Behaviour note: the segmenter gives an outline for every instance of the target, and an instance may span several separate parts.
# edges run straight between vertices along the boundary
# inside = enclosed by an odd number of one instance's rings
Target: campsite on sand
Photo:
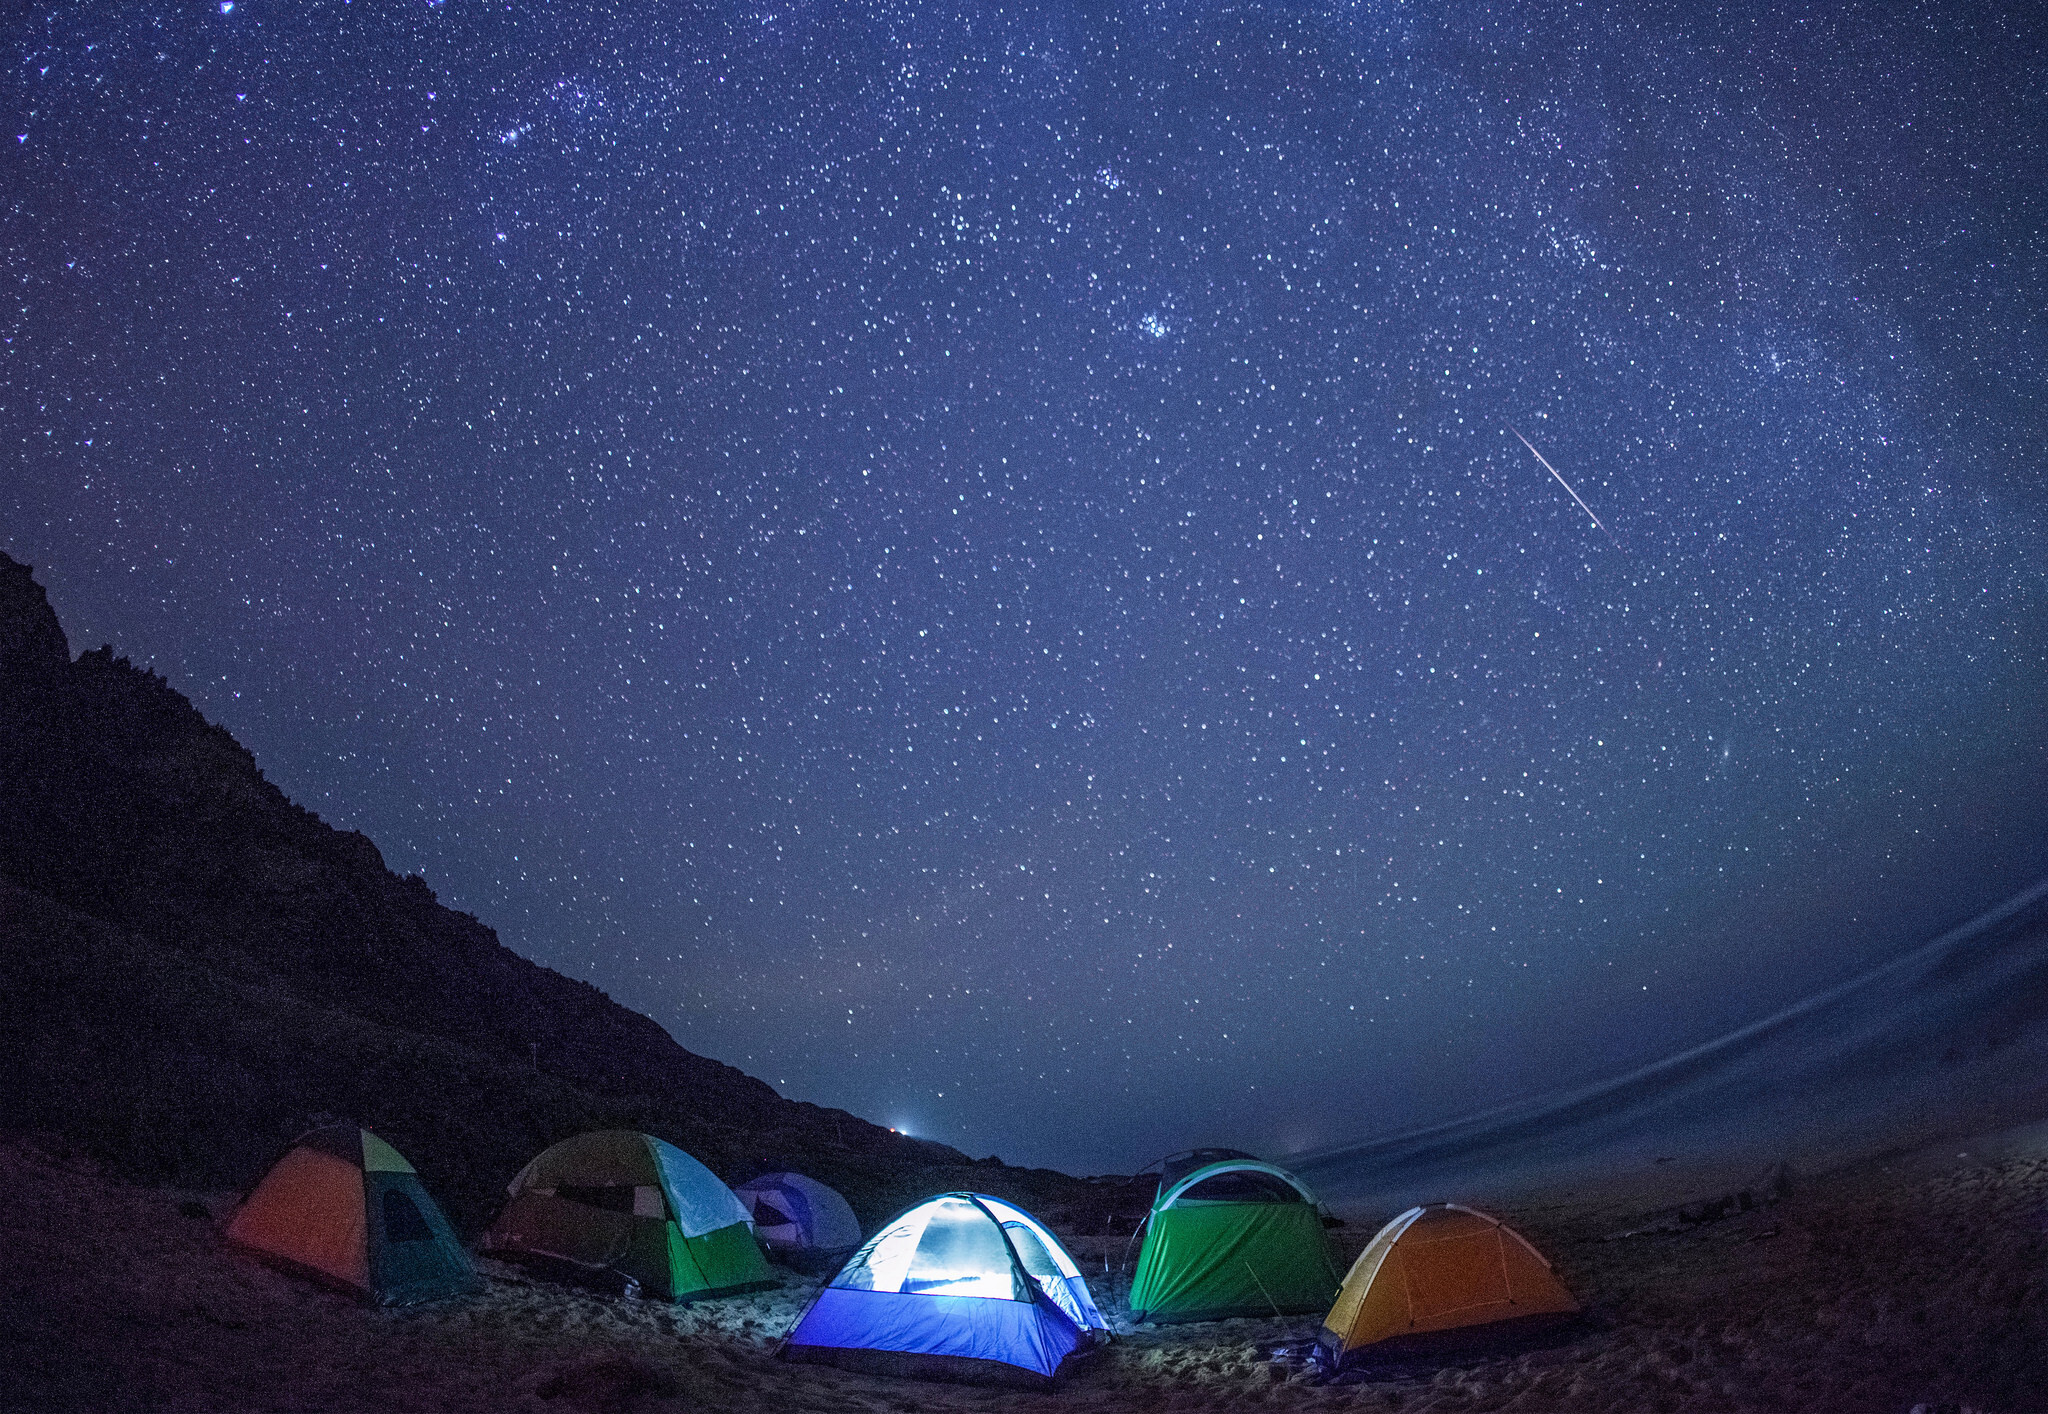
[[[1585,1192],[1541,1194],[1495,1208],[1540,1245],[1589,1314],[1555,1343],[1349,1382],[1322,1382],[1299,1356],[1319,1318],[1248,1319],[1129,1329],[1045,1394],[888,1378],[778,1360],[774,1349],[824,1280],[778,1268],[773,1288],[682,1304],[575,1289],[486,1257],[480,1294],[401,1308],[371,1308],[231,1252],[219,1229],[239,1195],[132,1186],[54,1143],[13,1140],[0,1149],[0,1181],[29,1200],[0,1210],[0,1249],[7,1251],[0,1407],[10,1410],[313,1411],[810,1411],[1223,1409],[1805,1411],[1969,1408],[2004,1414],[2039,1408],[2048,1372],[2048,1130],[2037,1128],[1790,1181],[1783,1196],[1703,1222]],[[1124,1326],[1131,1278],[1122,1237],[1064,1236],[1107,1317]],[[1341,1269],[1390,1213],[1355,1213],[1331,1235]]]
[[[504,947],[486,926],[386,868],[374,844],[298,808],[164,680],[104,651],[76,657],[27,567],[0,556],[1,838],[0,1185],[0,1414],[244,1411],[759,1411],[1191,1410],[2036,1411],[2048,1406],[2048,1036],[2037,999],[2048,994],[2048,883],[1787,1011],[1613,1080],[1275,1165],[1231,1149],[1162,1158],[1155,1178],[1089,1179],[982,1158],[808,1103],[682,1047],[653,1021]],[[992,1371],[1038,1383],[1004,1390],[931,1377]],[[1432,1344],[1478,1311],[1486,1339]]]

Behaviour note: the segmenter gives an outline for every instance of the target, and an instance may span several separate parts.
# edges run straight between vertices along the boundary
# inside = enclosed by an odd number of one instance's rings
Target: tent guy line
[[[1626,554],[1626,548],[1598,518],[1575,490],[1556,469],[1512,423],[1506,425],[1544,468],[1560,484],[1600,530]]]

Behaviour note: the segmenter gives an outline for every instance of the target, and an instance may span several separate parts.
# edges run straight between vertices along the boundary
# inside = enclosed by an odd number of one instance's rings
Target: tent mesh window
[[[764,1199],[756,1197],[753,1206],[753,1218],[757,1225],[763,1227],[778,1227],[792,1224],[796,1221],[792,1216],[779,1210]]]
[[[564,1200],[611,1212],[632,1215],[635,1211],[635,1185],[573,1185],[563,1184],[556,1189],[556,1196]]]
[[[1180,1196],[1179,1202],[1268,1203],[1293,1203],[1303,1201],[1302,1195],[1289,1184],[1272,1174],[1255,1170],[1237,1170],[1219,1174],[1195,1184]]]
[[[1004,1222],[1003,1228],[1027,1273],[1044,1293],[1084,1330],[1089,1323],[1065,1283],[1064,1275],[1046,1247],[1032,1228],[1022,1222]]]
[[[923,1291],[1017,1299],[1012,1264],[998,1227],[975,1207],[964,1205],[938,1207],[932,1214],[900,1289],[907,1292]]]
[[[878,1235],[846,1267],[831,1285],[835,1287],[892,1292],[943,1294],[1029,1301],[1029,1294],[1021,1289],[1003,1232],[976,1204],[946,1197],[935,1201]]]
[[[386,1242],[395,1243],[433,1241],[434,1233],[416,1206],[406,1194],[396,1189],[387,1189],[382,1196],[383,1223]]]

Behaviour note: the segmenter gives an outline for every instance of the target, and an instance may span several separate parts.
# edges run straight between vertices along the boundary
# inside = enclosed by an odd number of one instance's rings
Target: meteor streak
[[[1519,430],[1509,423],[1510,429],[1543,467],[1560,484],[1600,530],[1619,548],[1625,549],[1611,531],[1600,521],[1587,504],[1563,477]]]

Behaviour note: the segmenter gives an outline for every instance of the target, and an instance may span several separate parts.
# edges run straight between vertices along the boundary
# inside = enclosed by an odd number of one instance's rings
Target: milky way
[[[2048,871],[2048,446],[2043,31],[2023,10],[1721,13],[1628,4],[1547,15],[1461,6],[854,7],[239,0],[200,7],[89,0],[6,22],[0,531],[45,578],[75,640],[149,661],[248,744],[273,780],[505,937],[792,1094],[1009,1160],[1121,1169],[1195,1142],[1295,1153],[1647,1060],[1857,971]]]

